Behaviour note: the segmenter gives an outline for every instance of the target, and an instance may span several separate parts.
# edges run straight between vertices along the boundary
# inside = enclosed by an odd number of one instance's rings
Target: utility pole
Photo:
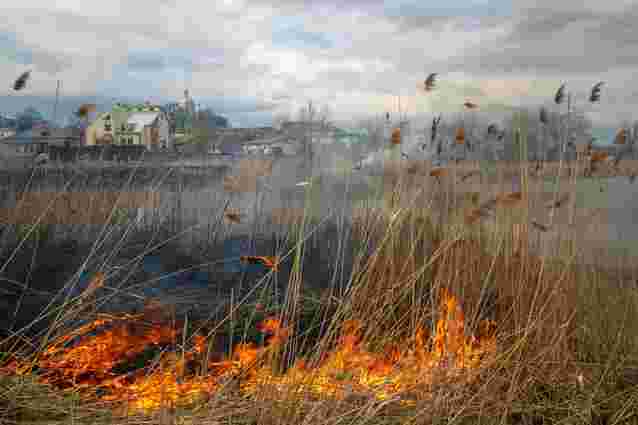
[[[53,111],[53,121],[54,125],[56,123],[57,113],[57,109],[59,97],[60,84],[60,80],[57,80],[56,87],[56,93],[54,106]]]

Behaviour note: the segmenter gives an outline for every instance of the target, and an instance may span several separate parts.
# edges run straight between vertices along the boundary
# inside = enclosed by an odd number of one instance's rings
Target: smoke
[[[415,160],[430,160],[436,156],[436,141],[433,145],[427,138],[422,125],[420,130],[411,121],[402,129],[402,143],[396,148],[401,150],[398,154],[393,156],[393,151],[389,144],[389,132],[384,136],[383,147],[369,153],[362,159],[360,164],[362,173],[369,175],[381,175],[385,166],[396,165],[400,166],[402,161],[406,159]],[[396,164],[397,160],[400,163]]]

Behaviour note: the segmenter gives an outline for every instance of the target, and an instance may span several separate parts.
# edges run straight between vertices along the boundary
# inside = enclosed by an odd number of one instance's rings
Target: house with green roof
[[[145,146],[149,149],[155,149],[160,147],[167,148],[172,144],[168,117],[164,110],[158,106],[149,104],[133,105],[118,103],[113,106],[111,111],[102,113],[86,128],[86,145],[95,145],[111,144],[120,145],[131,145],[140,144]]]

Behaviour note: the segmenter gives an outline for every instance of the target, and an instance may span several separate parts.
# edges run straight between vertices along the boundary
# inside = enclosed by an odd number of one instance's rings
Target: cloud
[[[164,70],[166,67],[166,61],[163,57],[154,54],[146,53],[129,53],[128,58],[127,65],[129,69],[134,70]]]
[[[68,55],[57,55],[40,48],[36,45],[32,45],[22,42],[12,33],[0,33],[0,49],[2,52],[2,56],[5,61],[23,65],[34,65],[43,71],[52,74],[70,67],[72,63],[72,58]]]
[[[331,105],[336,117],[379,113],[392,106],[399,93],[412,111],[451,113],[457,110],[465,97],[471,97],[485,109],[507,109],[511,106],[546,102],[561,82],[566,81],[577,102],[598,120],[613,120],[615,116],[629,117],[638,106],[638,96],[626,87],[636,86],[635,67],[638,36],[632,25],[638,20],[638,5],[629,0],[556,0],[523,1],[487,0],[431,2],[412,0],[288,0],[178,1],[173,0],[124,2],[22,0],[6,6],[0,19],[0,77],[10,82],[27,67],[34,70],[28,90],[33,94],[52,95],[59,78],[65,95],[122,97],[128,95],[169,99],[180,98],[186,87],[198,99],[224,99],[228,108],[245,113],[265,114],[298,107],[310,100]],[[439,72],[439,88],[427,97],[419,88],[428,72]],[[586,105],[586,93],[598,80],[606,80],[599,105]]]

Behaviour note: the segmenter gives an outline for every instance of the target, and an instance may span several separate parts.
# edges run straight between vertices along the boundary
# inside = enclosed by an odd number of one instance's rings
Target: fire
[[[241,256],[240,259],[241,262],[249,264],[261,264],[265,266],[265,267],[274,271],[278,271],[279,262],[280,260],[279,256]]]
[[[43,381],[61,387],[78,387],[89,397],[97,397],[105,401],[125,402],[129,410],[151,411],[165,405],[185,405],[215,394],[226,383],[237,381],[241,393],[251,396],[276,396],[295,391],[320,397],[344,398],[349,393],[358,392],[384,399],[433,383],[436,376],[470,377],[470,371],[479,367],[485,356],[496,351],[495,324],[489,321],[482,322],[476,335],[467,336],[464,314],[458,299],[445,289],[440,292],[439,317],[434,327],[432,338],[426,326],[417,328],[409,344],[386,344],[380,353],[367,351],[363,337],[364,323],[355,319],[344,322],[333,350],[324,353],[317,364],[311,367],[306,359],[300,358],[284,373],[277,373],[273,367],[278,356],[292,332],[275,316],[266,317],[256,328],[268,336],[263,347],[252,343],[242,343],[235,346],[231,356],[219,361],[206,358],[208,340],[200,335],[192,335],[189,349],[183,347],[161,355],[150,365],[125,373],[117,373],[118,367],[134,360],[139,354],[152,347],[158,348],[177,344],[180,326],[170,326],[165,322],[143,323],[150,315],[146,312],[118,317],[100,316],[94,321],[52,342],[34,364],[43,372],[39,375]],[[30,361],[14,361],[2,369],[2,373],[20,373]],[[99,388],[101,395],[94,393]]]

